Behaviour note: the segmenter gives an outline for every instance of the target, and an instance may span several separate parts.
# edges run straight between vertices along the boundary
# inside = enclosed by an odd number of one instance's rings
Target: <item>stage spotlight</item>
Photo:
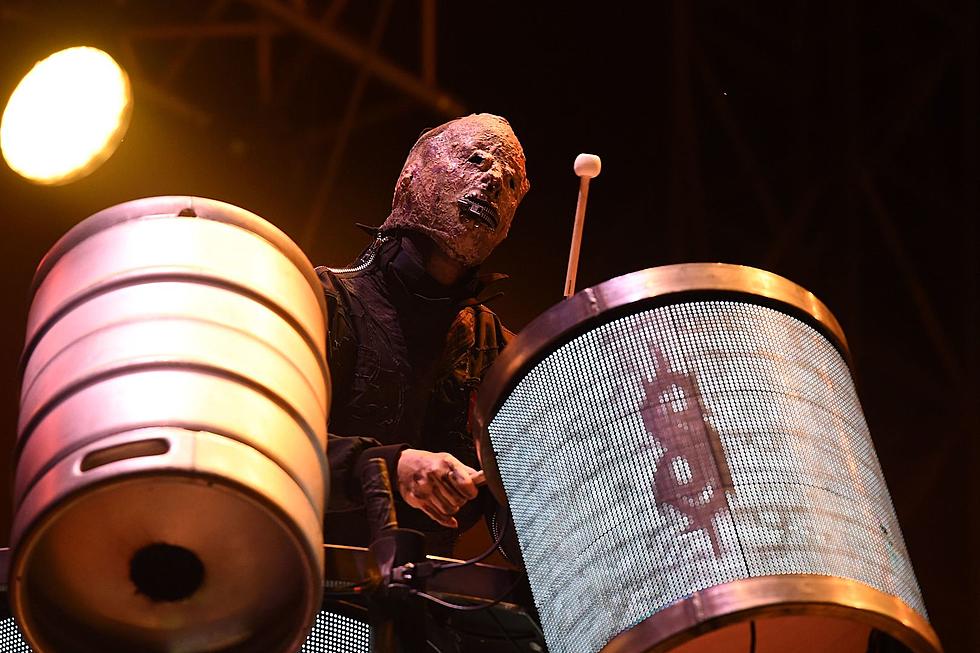
[[[38,62],[15,88],[0,120],[0,150],[11,169],[31,181],[42,185],[60,185],[82,178],[93,171],[113,154],[127,129],[132,109],[132,93],[127,75],[111,56],[101,50],[90,47],[73,47],[55,53]]]

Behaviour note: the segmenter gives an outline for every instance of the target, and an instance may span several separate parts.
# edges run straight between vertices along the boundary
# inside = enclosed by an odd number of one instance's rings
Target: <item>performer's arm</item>
[[[420,510],[441,525],[452,528],[459,527],[455,515],[462,506],[477,496],[477,488],[470,478],[478,472],[447,453],[437,453],[409,448],[408,444],[384,444],[370,437],[340,436],[329,434],[327,448],[332,484],[326,511],[346,511],[362,506],[360,479],[362,467],[372,458],[382,458],[399,494],[408,505]],[[333,377],[334,400],[342,400],[342,394],[347,385],[345,371],[353,369],[356,347],[352,326],[343,308],[347,303],[343,288],[328,272],[321,275],[326,297],[329,340],[328,359]]]

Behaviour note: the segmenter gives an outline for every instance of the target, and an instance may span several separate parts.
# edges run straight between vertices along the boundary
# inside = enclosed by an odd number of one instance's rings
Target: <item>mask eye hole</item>
[[[516,182],[514,178],[515,177],[510,177],[508,181],[508,184],[511,190],[515,190],[516,188]]]
[[[468,158],[468,162],[479,165],[483,163],[484,158],[479,152],[475,152]]]

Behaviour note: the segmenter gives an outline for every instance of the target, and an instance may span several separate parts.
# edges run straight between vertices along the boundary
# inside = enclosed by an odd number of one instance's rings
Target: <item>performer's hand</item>
[[[454,516],[463,505],[477,496],[478,490],[473,480],[478,472],[447,453],[435,453],[421,450],[407,449],[401,452],[397,467],[398,489],[403,499],[411,506],[421,510],[433,520],[448,528],[458,528],[458,523]]]

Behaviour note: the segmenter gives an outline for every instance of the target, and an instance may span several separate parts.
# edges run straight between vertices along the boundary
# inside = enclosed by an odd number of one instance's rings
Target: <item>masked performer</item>
[[[455,120],[424,133],[410,151],[395,188],[391,214],[376,233],[376,239],[350,269],[318,268],[328,301],[329,359],[333,389],[328,448],[332,475],[331,494],[325,524],[327,542],[366,546],[369,537],[360,495],[360,467],[371,458],[384,458],[393,483],[400,525],[425,531],[428,553],[449,555],[458,532],[471,526],[483,513],[473,479],[478,464],[468,424],[469,407],[476,387],[510,335],[481,298],[489,278],[478,274],[478,267],[507,234],[517,208],[528,189],[523,150],[506,119],[482,113]]]

